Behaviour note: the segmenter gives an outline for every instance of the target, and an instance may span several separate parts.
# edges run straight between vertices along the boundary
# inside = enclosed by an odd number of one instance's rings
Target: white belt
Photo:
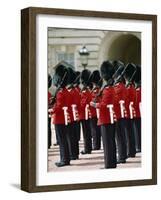
[[[112,125],[114,122],[114,117],[113,104],[108,104],[107,107],[109,109],[110,117],[110,121]]]
[[[73,104],[71,105],[73,114],[74,121],[77,121],[76,110],[77,105],[75,104]]]
[[[64,112],[65,125],[68,125],[68,111],[67,113],[68,107],[64,107],[62,108]]]
[[[121,113],[121,118],[124,118],[125,117],[124,113],[125,109],[124,103],[126,102],[123,100],[121,100],[119,101]]]

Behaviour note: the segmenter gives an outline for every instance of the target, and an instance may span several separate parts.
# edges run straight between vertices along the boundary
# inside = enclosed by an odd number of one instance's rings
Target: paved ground
[[[79,156],[79,160],[77,160],[71,161],[71,165],[69,166],[62,167],[60,168],[56,167],[54,163],[58,161],[59,161],[59,146],[55,146],[48,150],[48,170],[49,172],[54,171],[58,172],[60,171],[64,171],[87,170],[93,170],[100,169],[104,168],[103,149],[97,151],[93,151],[92,154],[82,155]],[[138,153],[135,158],[128,158],[126,164],[120,164],[116,166],[119,168],[132,168],[141,167],[141,155],[142,154]],[[83,141],[80,141],[80,152],[83,148]]]

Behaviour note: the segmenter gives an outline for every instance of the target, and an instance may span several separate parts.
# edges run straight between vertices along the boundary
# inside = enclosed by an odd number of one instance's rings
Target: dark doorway
[[[112,43],[109,49],[108,59],[113,60],[120,60],[124,62],[126,64],[130,62],[132,62],[136,64],[141,64],[141,43],[140,39],[139,39],[135,36],[131,34],[126,34],[128,35],[122,35],[115,39]]]

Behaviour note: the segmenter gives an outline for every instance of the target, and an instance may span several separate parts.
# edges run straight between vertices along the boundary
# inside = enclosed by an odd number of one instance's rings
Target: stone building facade
[[[88,68],[92,71],[99,68],[102,62],[107,59],[114,60],[118,59],[124,62],[125,64],[129,62],[133,62],[137,64],[141,64],[141,34],[137,32],[118,32],[114,31],[92,30],[66,29],[56,28],[48,28],[48,63],[49,73],[52,74],[54,68],[59,62],[63,60],[67,62],[73,66],[77,70],[82,71],[83,67],[82,68],[79,52],[80,49],[85,45],[89,52],[88,61]]]

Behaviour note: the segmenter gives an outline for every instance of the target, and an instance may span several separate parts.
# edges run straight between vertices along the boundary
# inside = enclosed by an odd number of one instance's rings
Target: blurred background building
[[[84,69],[83,62],[88,62],[84,66],[88,67],[92,71],[99,68],[101,64],[104,60],[116,60],[118,59],[122,61],[126,64],[129,62],[132,62],[137,64],[141,64],[141,34],[137,32],[125,32],[93,30],[66,29],[56,28],[48,28],[48,63],[49,73],[53,74],[54,67],[60,62],[64,61],[68,63],[73,66],[76,70],[82,71]],[[83,46],[88,53],[85,59],[79,52],[84,51]]]

